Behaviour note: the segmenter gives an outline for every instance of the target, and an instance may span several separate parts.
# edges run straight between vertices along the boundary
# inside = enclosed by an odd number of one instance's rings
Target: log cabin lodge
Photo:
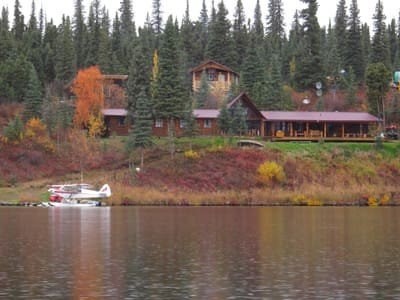
[[[275,140],[305,140],[310,141],[323,139],[327,141],[371,141],[375,139],[375,135],[370,132],[378,127],[380,119],[366,112],[351,112],[301,111],[260,111],[246,93],[242,93],[228,104],[228,109],[240,104],[246,111],[247,132],[243,135]],[[198,90],[203,72],[206,74],[210,89],[212,106],[219,99],[223,98],[229,90],[231,84],[238,83],[239,75],[229,68],[210,60],[191,70],[193,90]],[[117,135],[128,135],[130,130],[135,130],[127,121],[127,110],[123,108],[104,108],[103,112],[105,124],[108,134]],[[217,124],[220,109],[195,109],[193,112],[196,119],[199,135],[210,136],[222,135],[222,133]],[[153,125],[153,136],[168,136],[167,120],[155,119]],[[175,131],[177,136],[183,135],[184,120],[175,120]],[[115,75],[119,85],[128,77]],[[114,75],[107,75],[107,81],[112,81]]]

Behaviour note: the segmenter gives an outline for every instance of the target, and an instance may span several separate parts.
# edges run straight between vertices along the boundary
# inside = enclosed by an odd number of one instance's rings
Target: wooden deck
[[[351,142],[368,143],[372,143],[376,142],[376,141],[375,137],[324,137],[326,138],[320,137],[267,137],[267,141],[268,140],[275,142],[286,142],[290,141],[297,142],[318,142],[322,141],[327,142]]]

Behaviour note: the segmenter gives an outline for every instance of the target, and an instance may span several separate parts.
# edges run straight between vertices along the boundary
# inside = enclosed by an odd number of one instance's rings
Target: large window
[[[156,119],[155,122],[155,127],[158,128],[162,128],[163,126],[163,120],[161,119]]]

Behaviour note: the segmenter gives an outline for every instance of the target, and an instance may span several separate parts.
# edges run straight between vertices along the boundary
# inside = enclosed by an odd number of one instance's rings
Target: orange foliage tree
[[[76,97],[76,106],[74,118],[74,125],[78,128],[89,128],[90,132],[90,125],[95,119],[97,124],[99,120],[102,121],[102,110],[104,106],[103,79],[100,69],[96,66],[93,66],[86,69],[80,70],[75,78],[71,88]]]

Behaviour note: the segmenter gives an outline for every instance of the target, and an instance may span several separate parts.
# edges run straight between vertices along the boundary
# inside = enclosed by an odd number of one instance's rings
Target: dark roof
[[[215,61],[211,60],[206,60],[199,65],[195,67],[190,70],[191,73],[195,72],[202,71],[205,69],[206,69],[207,65],[214,65],[217,69],[233,73],[239,76],[239,74],[228,67]]]
[[[227,106],[229,108],[233,106],[237,101],[241,100],[247,103],[247,106],[253,110],[253,111],[259,118],[263,119],[265,118],[261,111],[259,111],[259,110],[250,98],[245,92],[242,92],[235,98],[230,102],[229,102]]]
[[[335,122],[379,122],[380,120],[376,117],[368,113],[364,112],[314,112],[292,111],[262,111],[263,116],[269,121],[307,121],[316,122],[320,121]]]

